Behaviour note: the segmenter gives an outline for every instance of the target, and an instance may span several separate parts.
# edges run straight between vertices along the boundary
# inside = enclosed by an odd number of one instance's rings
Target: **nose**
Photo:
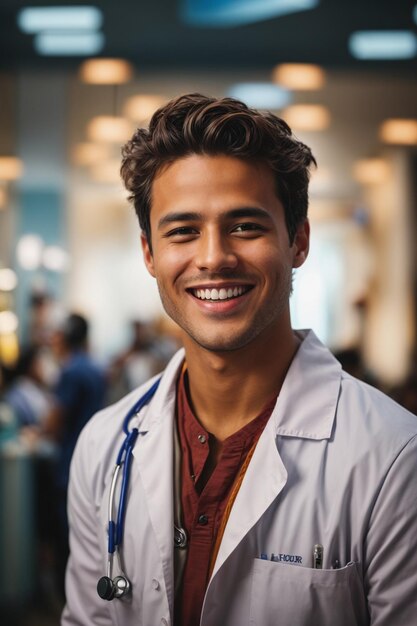
[[[222,233],[217,228],[203,233],[199,239],[199,243],[195,260],[197,267],[201,270],[207,270],[212,272],[216,272],[227,269],[234,269],[238,263],[238,258],[226,234]]]

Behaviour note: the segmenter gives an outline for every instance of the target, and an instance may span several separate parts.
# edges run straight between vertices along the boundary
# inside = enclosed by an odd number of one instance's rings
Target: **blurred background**
[[[63,599],[62,582],[66,521],[60,506],[65,498],[67,464],[82,423],[73,417],[81,414],[85,422],[97,408],[116,400],[161,368],[180,344],[175,327],[163,315],[155,284],[147,274],[140,253],[138,224],[119,179],[120,149],[138,125],[146,125],[154,110],[173,97],[186,92],[238,97],[251,106],[275,112],[288,122],[300,139],[311,146],[319,165],[311,180],[310,207],[312,238],[310,258],[297,273],[291,305],[294,327],[312,327],[350,372],[380,388],[417,413],[416,319],[417,87],[417,0],[372,0],[362,3],[343,0],[137,0],[27,4],[19,0],[0,0],[0,555],[0,614],[3,624],[22,626],[58,624]]]

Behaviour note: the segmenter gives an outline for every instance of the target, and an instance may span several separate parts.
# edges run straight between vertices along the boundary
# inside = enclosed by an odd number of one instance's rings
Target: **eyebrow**
[[[239,207],[226,212],[223,216],[227,219],[254,218],[266,219],[271,220],[271,215],[267,210],[260,207]],[[198,212],[179,212],[170,213],[161,218],[158,224],[158,230],[169,224],[177,222],[184,222],[197,221],[203,219],[203,215]]]

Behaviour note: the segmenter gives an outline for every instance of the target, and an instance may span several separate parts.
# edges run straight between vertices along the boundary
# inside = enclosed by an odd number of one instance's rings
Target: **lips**
[[[252,287],[248,285],[240,285],[238,286],[230,286],[218,288],[198,288],[189,290],[193,296],[201,300],[212,301],[220,301],[229,300],[240,297],[245,293],[249,291]]]

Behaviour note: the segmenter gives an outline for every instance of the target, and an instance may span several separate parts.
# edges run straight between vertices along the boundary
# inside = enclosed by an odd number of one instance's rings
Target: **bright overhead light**
[[[106,159],[109,157],[110,150],[110,146],[103,144],[99,144],[88,142],[76,144],[72,151],[72,160],[74,164],[81,166],[87,166]]]
[[[122,59],[106,59],[90,59],[84,62],[80,68],[80,77],[83,82],[91,84],[122,84],[128,82],[133,77],[133,68],[131,64]]]
[[[18,319],[15,313],[6,309],[5,311],[0,312],[0,334],[9,334],[13,333],[17,330],[18,326]]]
[[[0,271],[0,291],[10,291],[14,290],[17,285],[17,278],[16,273],[12,270],[8,268],[2,268]]]
[[[290,92],[286,89],[271,83],[241,83],[233,86],[229,89],[227,95],[233,98],[243,101],[247,106],[259,109],[264,109],[269,110],[280,109],[288,105],[291,101],[292,97]]]
[[[231,27],[267,19],[314,8],[319,4],[319,0],[183,0],[182,17],[188,23],[200,26]]]
[[[36,235],[29,234],[21,237],[17,245],[17,259],[22,268],[26,270],[35,270],[39,268],[42,260],[43,242],[41,238]]]
[[[371,159],[362,159],[355,162],[353,166],[353,177],[360,183],[366,185],[378,184],[384,182],[389,177],[391,170],[387,161],[381,158],[373,158]]]
[[[100,52],[104,46],[104,35],[100,32],[83,32],[48,31],[39,33],[35,36],[34,43],[35,50],[41,55],[46,56],[81,56],[94,55]]]
[[[93,141],[98,141],[123,143],[130,139],[132,132],[130,124],[125,118],[113,116],[97,116],[90,121],[87,127],[87,136]]]
[[[417,145],[417,119],[390,119],[383,122],[380,128],[380,137],[383,142],[391,144],[404,145]]]
[[[417,37],[412,31],[359,31],[352,34],[349,39],[349,49],[351,54],[356,58],[362,60],[396,60],[414,58],[417,54]]]
[[[13,180],[17,179],[22,175],[23,171],[23,163],[20,158],[12,157],[5,157],[0,157],[0,180]]]
[[[136,122],[145,122],[151,119],[154,112],[166,102],[166,98],[160,95],[142,94],[130,97],[125,103],[124,110],[125,115]]]
[[[330,114],[327,108],[321,105],[305,104],[301,105],[293,105],[287,108],[282,112],[282,116],[292,129],[298,131],[321,131],[327,129],[330,123]]]
[[[101,27],[103,18],[102,13],[99,9],[93,6],[52,6],[48,7],[28,7],[20,10],[17,17],[18,26],[24,33],[33,34],[47,30],[95,30]]]
[[[307,64],[280,64],[273,70],[272,77],[273,81],[287,88],[294,90],[314,90],[322,88],[325,82],[325,73],[323,69],[317,65]]]

